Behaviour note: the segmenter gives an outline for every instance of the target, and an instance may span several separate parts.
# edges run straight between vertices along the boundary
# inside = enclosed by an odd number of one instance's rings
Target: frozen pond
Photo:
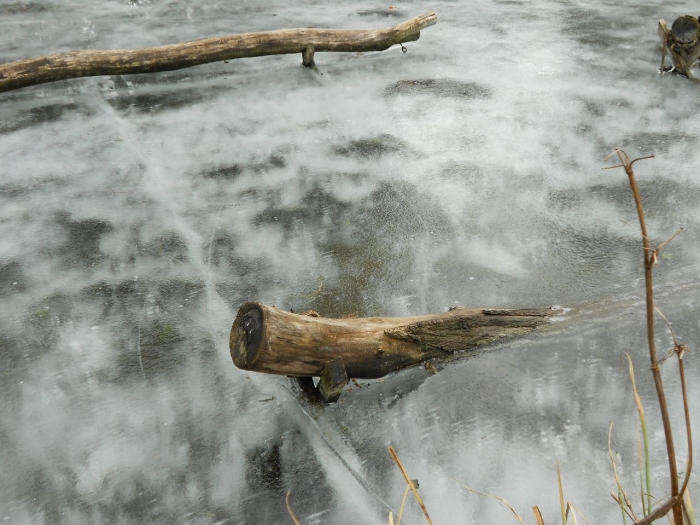
[[[382,28],[434,9],[439,20],[416,41],[381,53],[316,55],[321,75],[300,67],[300,55],[245,59],[161,74],[69,80],[0,94],[0,505],[0,523],[35,524],[259,524],[290,523],[284,499],[287,492],[302,524],[387,523],[388,510],[397,512],[405,486],[386,449],[392,444],[415,479],[435,523],[508,523],[508,510],[464,490],[454,480],[504,497],[531,523],[531,506],[539,505],[548,524],[559,519],[555,461],[560,458],[566,495],[592,523],[621,523],[606,443],[611,420],[622,479],[637,502],[635,408],[621,351],[631,352],[651,425],[656,497],[668,492],[665,450],[645,345],[641,249],[634,205],[623,170],[602,171],[604,157],[619,145],[633,157],[654,153],[657,159],[636,163],[652,238],[661,242],[682,226],[685,232],[668,246],[656,270],[658,302],[681,339],[697,352],[700,339],[700,130],[698,86],[682,78],[659,75],[658,19],[686,14],[684,3],[657,0],[639,3],[502,0],[389,4],[342,2],[37,1],[0,3],[0,63],[74,49],[145,47],[231,33],[291,27]],[[574,307],[564,322],[430,374],[421,366],[375,382],[351,383],[338,405],[322,407],[299,400],[288,378],[246,373],[233,367],[227,346],[230,327],[239,306],[251,299],[298,311],[310,308],[328,316],[415,315],[444,311],[451,307]],[[680,472],[684,471],[686,448],[675,364],[662,367],[671,403]],[[700,372],[695,351],[687,358],[691,404],[700,422]],[[411,500],[405,522],[423,523],[421,512]],[[659,352],[671,348],[667,330],[658,325]],[[695,474],[690,484],[698,507],[700,484]]]

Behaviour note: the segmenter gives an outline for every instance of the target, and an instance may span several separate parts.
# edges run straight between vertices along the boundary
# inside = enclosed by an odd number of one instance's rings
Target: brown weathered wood
[[[670,70],[684,75],[693,80],[697,80],[690,70],[700,57],[700,23],[694,16],[686,15],[680,17],[675,20],[670,31],[664,19],[659,20],[658,33],[662,43],[662,58],[660,71],[665,73],[665,58],[668,54],[673,62],[673,66]]]
[[[315,48],[313,44],[308,44],[305,48],[302,53],[302,66],[311,68],[315,66],[315,62],[314,58],[315,52]]]
[[[339,357],[326,363],[320,374],[320,378],[317,390],[324,402],[328,403],[332,403],[337,401],[342,393],[343,389],[350,379],[347,374],[342,358]]]
[[[503,309],[468,309],[458,308],[446,313],[412,317],[389,317],[334,319],[296,314],[259,303],[246,303],[239,311],[230,332],[230,351],[235,365],[246,370],[301,377],[320,376],[330,362],[340,358],[348,378],[378,378],[398,369],[414,365],[435,357],[443,357],[459,351],[490,343],[498,339],[524,334],[545,323],[554,312],[550,309],[507,310]]]
[[[697,39],[700,32],[700,24],[696,18],[689,15],[685,15],[676,19],[672,25],[671,32],[676,42],[680,44],[693,44]]]
[[[306,61],[309,50],[312,64],[314,52],[357,52],[382,51],[396,44],[418,40],[421,30],[437,23],[437,15],[433,12],[429,12],[389,28],[352,30],[312,28],[286,29],[264,32],[240,34],[210,38],[150,48],[125,50],[90,50],[59,53],[0,65],[0,92],[64,79],[102,75],[118,75],[170,71],[212,62],[249,57],[282,54],[301,53]]]

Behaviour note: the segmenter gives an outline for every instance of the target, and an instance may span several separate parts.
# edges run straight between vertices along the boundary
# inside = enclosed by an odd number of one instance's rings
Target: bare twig
[[[683,228],[681,227],[674,235],[667,240],[663,242],[659,245],[657,247],[655,250],[658,254],[663,247],[667,244],[674,240],[679,234],[683,232]]]

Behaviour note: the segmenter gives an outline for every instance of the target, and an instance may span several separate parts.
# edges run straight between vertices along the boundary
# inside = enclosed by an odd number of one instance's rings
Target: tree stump
[[[234,364],[241,369],[297,377],[321,377],[319,392],[326,402],[336,400],[349,378],[375,379],[397,370],[418,364],[432,358],[446,356],[505,338],[524,334],[547,322],[554,313],[553,309],[471,309],[457,308],[445,313],[412,317],[389,317],[334,319],[292,313],[259,303],[246,303],[240,308],[230,333],[230,350]]]
[[[663,19],[659,21],[658,33],[662,43],[662,58],[660,72],[672,71],[682,74],[690,79],[697,80],[690,70],[700,57],[700,22],[694,16],[684,15],[674,21],[670,30]],[[665,67],[666,54],[670,56],[674,65],[670,68]]]
[[[676,43],[687,45],[692,44],[697,40],[700,29],[700,24],[695,17],[688,15],[677,18],[672,25],[671,33]]]

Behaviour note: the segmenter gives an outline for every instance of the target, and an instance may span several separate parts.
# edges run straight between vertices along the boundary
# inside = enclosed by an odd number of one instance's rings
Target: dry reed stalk
[[[683,525],[684,501],[683,497],[689,478],[689,473],[692,466],[692,450],[691,433],[688,403],[685,387],[685,379],[683,354],[688,348],[677,343],[674,333],[675,352],[678,356],[687,433],[689,440],[689,459],[685,479],[679,490],[675,450],[668,408],[657,356],[654,337],[653,264],[658,263],[658,255],[661,249],[678,235],[682,229],[669,239],[654,249],[650,245],[641,198],[632,165],[639,160],[653,158],[653,155],[630,160],[626,152],[618,148],[605,159],[606,160],[616,154],[621,163],[604,169],[623,168],[628,177],[637,210],[643,241],[646,297],[647,331],[651,368],[655,384],[661,412],[666,443],[671,485],[671,495],[666,502],[652,512],[648,509],[650,513],[639,521],[634,520],[636,525],[647,525],[673,510],[673,525]]]
[[[393,447],[389,447],[389,451],[392,457],[405,479],[407,483],[410,487],[426,518],[427,522],[431,525],[433,525],[432,521],[429,516],[427,509],[413,482],[405,469]]]

